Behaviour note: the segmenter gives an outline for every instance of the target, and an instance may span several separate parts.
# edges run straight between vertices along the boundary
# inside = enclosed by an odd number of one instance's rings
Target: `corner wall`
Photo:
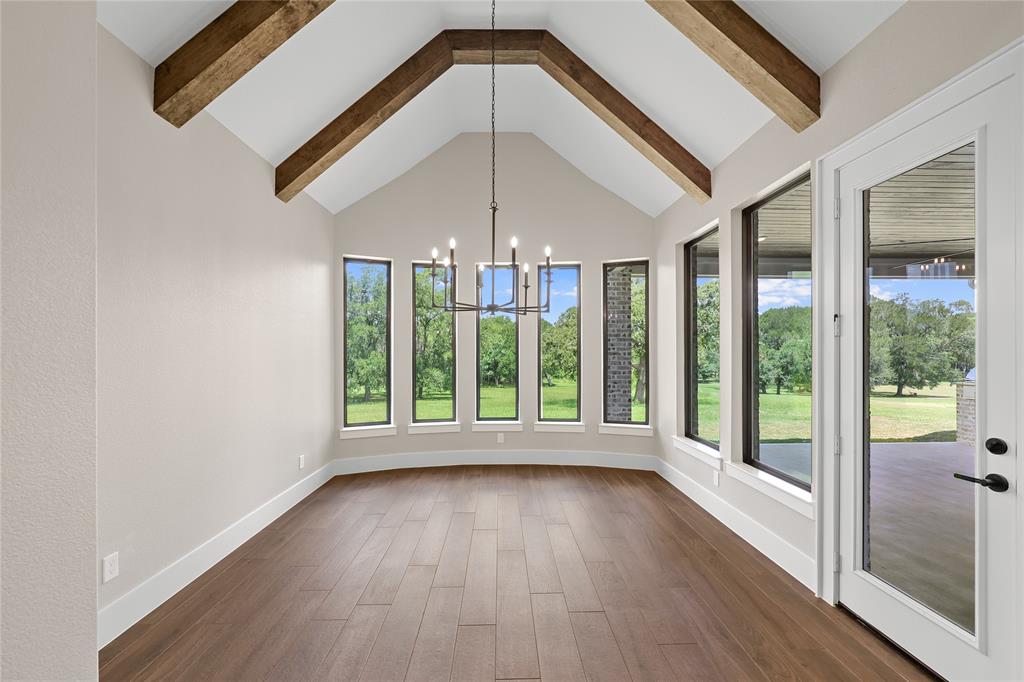
[[[94,2],[4,2],[0,4],[2,56],[2,302],[2,492],[0,544],[2,548],[2,612],[0,679],[90,679],[96,676],[96,356],[96,260],[97,256],[96,151],[96,7]]]
[[[815,562],[815,521],[723,472],[716,487],[713,468],[674,448],[672,436],[681,432],[682,386],[677,351],[681,339],[676,317],[682,314],[679,278],[683,270],[678,247],[705,226],[717,220],[721,234],[722,324],[722,425],[722,454],[724,461],[742,461],[741,388],[741,342],[740,251],[741,209],[806,168],[816,159],[1010,43],[1024,32],[1024,4],[1015,2],[915,2],[911,0],[822,76],[822,119],[798,135],[776,117],[713,170],[713,199],[701,207],[686,196],[657,218],[655,242],[658,296],[656,360],[662,376],[680,377],[680,382],[661,381],[655,389],[658,454],[700,487],[699,496],[754,519]],[[816,301],[816,326],[833,314],[824,302]],[[818,178],[811,178],[816,193]]]
[[[336,215],[336,301],[342,302],[340,263],[344,254],[393,258],[394,322],[393,377],[393,413],[398,435],[337,441],[335,449],[338,458],[404,453],[470,451],[582,451],[647,455],[653,452],[653,437],[598,434],[601,417],[602,315],[601,284],[602,260],[649,258],[652,248],[653,219],[592,181],[530,133],[500,133],[497,138],[498,260],[508,260],[508,239],[514,234],[520,239],[519,257],[536,265],[549,243],[554,253],[554,260],[582,262],[581,295],[583,410],[586,433],[540,433],[533,430],[537,414],[537,315],[520,320],[520,409],[523,431],[507,433],[501,446],[493,432],[472,432],[476,404],[475,319],[472,314],[458,314],[457,412],[462,432],[410,435],[412,388],[411,328],[412,302],[412,260],[429,260],[432,246],[444,250],[451,235],[458,240],[457,252],[465,270],[476,261],[489,260],[490,134],[466,133],[458,136],[405,174]],[[335,425],[341,425],[342,320],[339,313],[335,330],[336,404]],[[463,276],[459,282],[460,298],[474,296],[473,278]],[[652,280],[651,314],[659,293]],[[659,379],[652,361],[652,378],[656,384]],[[656,346],[652,332],[652,355]]]
[[[100,587],[101,639],[109,638],[111,622],[125,626],[169,596],[165,592],[216,552],[195,553],[188,569],[179,567],[124,602],[116,601],[333,459],[332,306],[333,217],[304,194],[285,205],[274,196],[274,169],[204,112],[178,130],[152,112],[152,68],[104,29],[99,27],[99,270],[98,275],[99,557],[119,551],[121,576]],[[298,455],[305,455],[305,470],[298,470]],[[258,518],[243,528],[258,531]]]

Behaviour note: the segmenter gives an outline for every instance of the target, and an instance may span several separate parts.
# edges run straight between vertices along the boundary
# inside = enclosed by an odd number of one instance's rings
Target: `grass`
[[[576,380],[554,379],[551,386],[546,385],[541,387],[542,405],[542,417],[547,420],[576,421],[579,417],[577,413],[578,406],[577,401],[577,384]]]
[[[346,420],[348,425],[353,426],[363,424],[381,423],[387,420],[387,403],[383,394],[373,394],[369,401],[363,402],[361,393],[358,397],[350,396],[347,401],[346,410]]]
[[[486,385],[480,387],[479,410],[479,417],[486,419],[504,419],[513,420],[517,417],[516,410],[516,396],[517,390],[515,385],[494,386]]]
[[[449,421],[454,420],[455,416],[453,412],[454,408],[451,393],[440,393],[436,394],[427,394],[424,398],[416,399],[415,404],[415,416],[417,420],[444,421]]]
[[[955,387],[947,382],[932,389],[923,389],[901,398],[895,397],[895,386],[878,386],[870,393],[872,442],[921,442],[954,441],[956,418]],[[759,395],[760,436],[762,442],[802,442],[811,438],[811,394],[784,391],[779,395],[772,393]],[[719,442],[719,385],[709,383],[698,386],[698,435],[707,440]]]

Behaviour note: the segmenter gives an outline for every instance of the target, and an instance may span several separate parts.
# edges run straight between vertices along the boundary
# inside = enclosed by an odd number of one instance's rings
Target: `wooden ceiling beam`
[[[820,118],[820,80],[818,75],[732,0],[647,0],[648,4],[660,14],[797,132],[802,131]]]
[[[490,64],[490,30],[444,30],[297,150],[276,168],[276,195],[287,203],[328,168],[454,64]],[[552,35],[545,30],[498,30],[495,39],[496,62],[502,64],[536,64],[561,84],[695,199],[702,204],[711,197],[711,172],[705,166]]]
[[[177,127],[181,127],[223,92],[330,5],[334,0],[238,0],[225,11],[156,67],[154,79],[154,111]]]

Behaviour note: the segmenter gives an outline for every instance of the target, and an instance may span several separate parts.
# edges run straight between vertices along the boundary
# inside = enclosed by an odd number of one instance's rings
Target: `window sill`
[[[649,425],[607,424],[603,423],[599,425],[599,434],[649,437],[653,437],[654,429]]]
[[[725,462],[725,470],[728,476],[755,489],[773,499],[785,505],[809,519],[814,519],[814,508],[812,494],[804,489],[780,479],[767,472],[743,463]]]
[[[673,436],[673,444],[676,449],[681,451],[709,466],[717,470],[721,470],[723,466],[723,461],[719,451],[703,443],[689,438],[678,436]]]
[[[535,422],[533,426],[533,432],[564,433],[584,433],[586,429],[582,422],[556,422],[549,421],[545,422]]]
[[[351,439],[393,436],[397,435],[397,426],[393,425],[380,425],[366,426],[344,427],[339,428],[339,440]]]
[[[457,433],[461,431],[461,424],[458,422],[421,422],[408,424],[407,433],[410,435],[440,433]]]
[[[472,431],[477,432],[515,432],[523,430],[523,423],[519,421],[479,421],[472,424]]]

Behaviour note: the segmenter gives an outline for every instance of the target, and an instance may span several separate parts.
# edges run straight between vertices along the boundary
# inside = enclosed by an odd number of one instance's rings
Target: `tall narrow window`
[[[538,420],[543,421],[580,421],[580,319],[579,307],[580,265],[551,265],[552,276],[550,310],[540,316],[538,331],[539,391]],[[544,266],[540,266],[537,289],[542,297],[547,274]]]
[[[391,261],[345,257],[343,263],[344,335],[343,406],[345,427],[387,424],[391,423]]]
[[[684,427],[684,436],[700,441],[717,449],[720,441],[720,356],[720,291],[719,268],[719,235],[717,228],[687,244],[684,249],[685,305],[685,355],[686,389]]]
[[[649,424],[649,308],[648,265],[647,261],[609,263],[604,265],[603,278],[604,322],[604,422],[610,424]]]
[[[811,483],[812,377],[811,189],[809,176],[805,176],[744,211],[744,461],[808,490]]]
[[[477,421],[517,421],[519,417],[518,332],[518,317],[509,313],[477,313]],[[494,279],[494,302],[500,305],[517,299],[517,271],[509,265],[497,265]],[[477,288],[479,301],[489,303],[492,299],[491,271],[488,265],[481,274],[483,286]]]
[[[439,268],[434,278],[429,264],[413,264],[413,422],[456,421],[456,331],[455,313],[434,307],[445,302],[444,270]],[[455,286],[455,271],[449,268],[448,275],[451,279],[448,288],[449,301],[454,298]]]

